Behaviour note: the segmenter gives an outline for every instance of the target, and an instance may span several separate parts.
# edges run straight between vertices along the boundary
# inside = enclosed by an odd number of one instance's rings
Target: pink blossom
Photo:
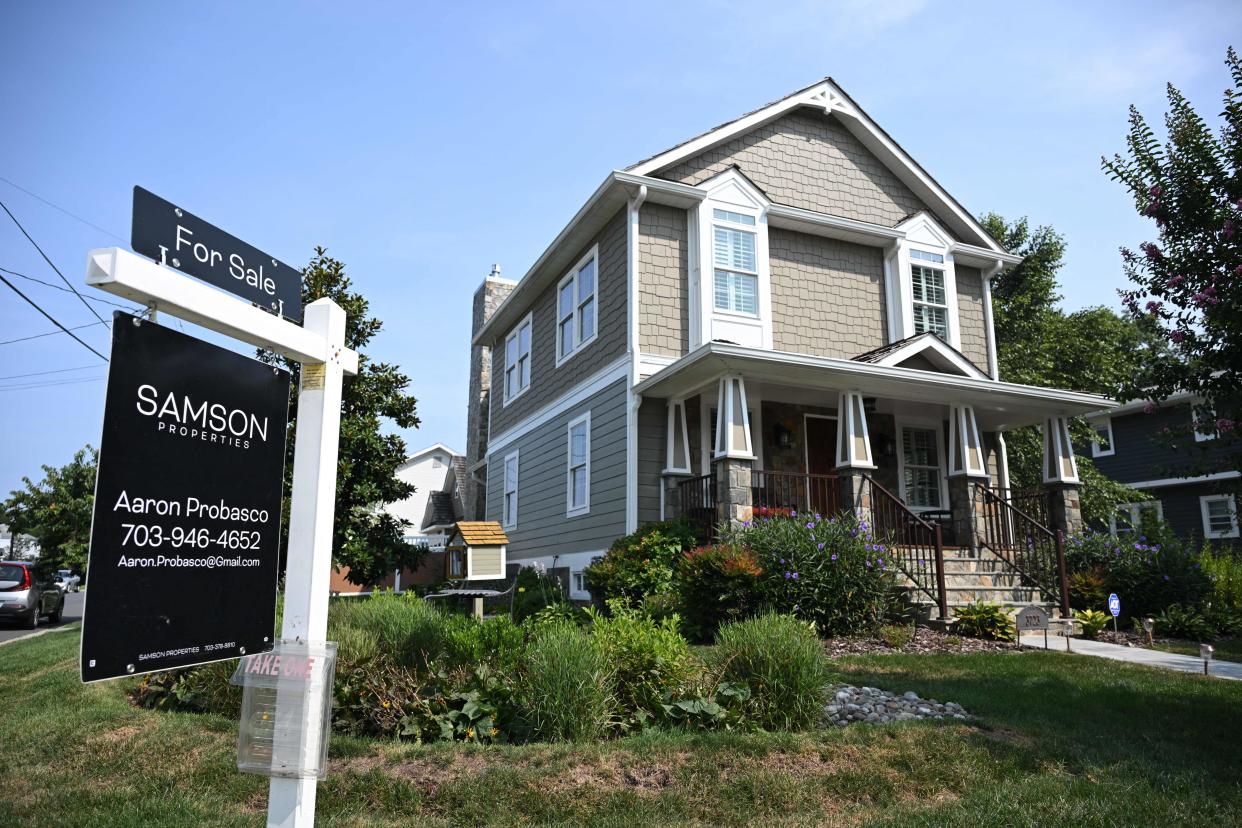
[[[1147,302],[1145,307],[1148,312],[1154,314],[1159,312],[1162,306],[1162,302],[1154,301],[1155,300]]]
[[[1150,187],[1148,192],[1150,196],[1154,198],[1158,198],[1162,194],[1163,190],[1159,184],[1155,184]]]
[[[1221,234],[1226,237],[1233,237],[1235,230],[1234,222],[1231,219],[1227,219],[1223,222]]]
[[[1169,286],[1175,286],[1185,281],[1185,276],[1180,274],[1172,277],[1169,281]]]
[[[1235,273],[1239,275],[1240,276],[1242,276],[1242,264],[1240,264],[1235,267]]]
[[[1186,334],[1180,330],[1175,330],[1170,334],[1170,339],[1175,343],[1179,344],[1184,342],[1186,338]]]
[[[1233,431],[1235,427],[1235,424],[1233,420],[1226,418],[1221,418],[1216,421],[1217,429],[1222,433],[1227,433]]]
[[[1144,242],[1139,246],[1149,260],[1155,261],[1163,257],[1163,255],[1159,248],[1155,244],[1148,242]]]

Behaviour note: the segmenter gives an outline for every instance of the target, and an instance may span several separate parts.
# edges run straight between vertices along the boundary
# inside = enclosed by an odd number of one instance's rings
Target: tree
[[[410,497],[415,488],[396,476],[397,467],[407,458],[405,442],[399,435],[380,433],[385,420],[402,429],[418,426],[415,398],[406,393],[410,380],[396,365],[372,362],[362,350],[382,328],[382,321],[369,315],[369,302],[354,290],[343,263],[328,256],[325,248],[319,247],[303,273],[302,298],[304,305],[328,296],[347,313],[346,346],[359,352],[359,375],[344,378],[333,545],[334,564],[349,567],[348,580],[360,586],[373,584],[399,568],[417,568],[426,549],[405,543],[402,530],[408,523],[385,512],[381,506]],[[270,352],[261,352],[259,357],[270,364],[280,364],[293,374],[285,481],[286,497],[291,490],[297,413],[297,393],[301,365]],[[286,503],[284,535],[287,539],[288,507]]]
[[[1142,363],[1159,358],[1162,348],[1148,325],[1123,318],[1106,307],[1093,307],[1067,314],[1057,306],[1060,301],[1058,274],[1064,263],[1065,241],[1051,226],[1031,229],[1025,217],[1009,223],[995,213],[982,216],[983,225],[1006,249],[1024,257],[1021,263],[994,278],[992,290],[998,365],[1002,379],[1032,385],[1070,389],[1114,397]],[[1137,492],[1102,475],[1088,457],[1078,457],[1083,515],[1089,523],[1105,523],[1118,504],[1137,499]],[[1038,426],[1009,431],[1006,438],[1012,486],[1019,489],[1042,485],[1043,438]],[[1083,421],[1073,423],[1076,444],[1088,443],[1091,433]]]
[[[9,526],[14,538],[20,534],[28,534],[35,538],[40,548],[40,567],[51,571],[62,567],[85,573],[90,537],[98,452],[88,445],[75,453],[69,464],[58,468],[46,465],[42,467],[44,478],[38,484],[23,476],[22,488],[12,491],[9,498],[0,505],[0,516]]]
[[[1189,392],[1204,401],[1195,406],[1195,430],[1224,437],[1231,450],[1203,458],[1212,470],[1237,468],[1242,443],[1235,434],[1242,407],[1242,131],[1242,63],[1232,46],[1225,57],[1234,84],[1224,92],[1222,122],[1216,134],[1172,84],[1166,88],[1170,110],[1165,116],[1166,142],[1162,145],[1137,108],[1131,105],[1126,157],[1101,158],[1103,169],[1130,192],[1140,214],[1154,221],[1157,241],[1141,243],[1138,253],[1122,247],[1123,269],[1135,288],[1119,292],[1129,317],[1153,327],[1167,340],[1176,358],[1147,365],[1124,386],[1131,397],[1155,402],[1179,392]]]

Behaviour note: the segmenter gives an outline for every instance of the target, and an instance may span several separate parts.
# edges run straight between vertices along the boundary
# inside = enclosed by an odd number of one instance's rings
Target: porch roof
[[[651,397],[680,397],[708,390],[722,375],[737,374],[769,383],[836,392],[853,389],[869,396],[933,405],[946,405],[952,402],[974,406],[981,428],[1002,430],[1040,423],[1049,416],[1074,416],[1114,408],[1118,403],[1101,396],[1053,388],[1045,388],[910,368],[885,366],[848,359],[815,356],[747,347],[716,341],[705,344],[640,382],[634,392]]]

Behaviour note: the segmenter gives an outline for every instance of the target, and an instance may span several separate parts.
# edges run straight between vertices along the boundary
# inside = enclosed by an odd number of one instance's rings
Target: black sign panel
[[[118,311],[114,316],[112,348],[89,553],[89,577],[82,634],[81,675],[85,682],[228,659],[272,646],[279,558],[278,552],[290,380],[288,372]]]
[[[265,309],[298,323],[302,322],[301,272],[139,186],[135,186],[131,242],[134,251],[240,296]]]

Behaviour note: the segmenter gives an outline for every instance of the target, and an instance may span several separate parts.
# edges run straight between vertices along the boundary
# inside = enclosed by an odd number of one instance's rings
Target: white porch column
[[[838,471],[840,504],[841,510],[851,512],[861,521],[871,522],[872,512],[871,482],[864,472],[876,469],[871,449],[863,396],[857,391],[841,392],[838,401],[838,437],[836,457],[836,467]]]
[[[718,518],[720,522],[739,522],[749,520],[752,515],[752,467],[754,456],[744,381],[740,375],[727,375],[720,380],[718,392],[716,424],[716,442],[713,453],[713,465],[716,475]]]
[[[1057,416],[1046,419],[1043,425],[1043,480],[1045,484],[1060,483],[1079,484],[1079,478],[1066,416]]]
[[[667,414],[665,464],[662,472],[661,501],[661,518],[666,519],[684,514],[684,506],[681,502],[679,483],[691,474],[689,440],[684,398],[670,398],[667,402]]]
[[[950,404],[949,476],[981,477],[988,478],[984,450],[973,407],[969,405]]]

